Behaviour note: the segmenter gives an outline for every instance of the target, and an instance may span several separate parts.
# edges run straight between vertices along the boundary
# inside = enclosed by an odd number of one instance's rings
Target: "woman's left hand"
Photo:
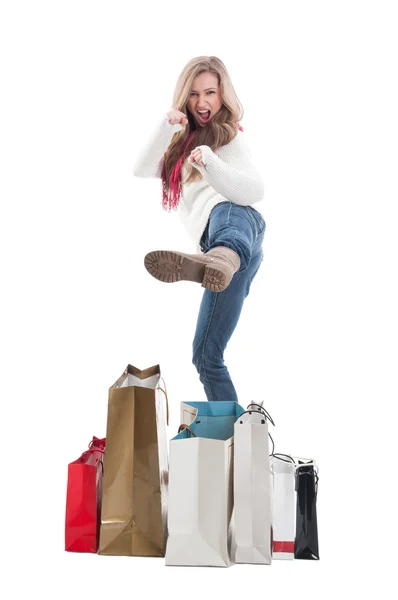
[[[189,162],[195,162],[202,166],[205,166],[203,160],[202,153],[201,149],[197,147],[198,148],[196,148],[192,150],[189,158]]]

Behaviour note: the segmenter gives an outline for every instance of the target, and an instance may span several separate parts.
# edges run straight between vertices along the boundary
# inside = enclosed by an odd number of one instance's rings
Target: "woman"
[[[163,207],[167,210],[177,209],[196,247],[197,254],[187,254],[177,251],[154,251],[146,255],[144,265],[151,275],[163,282],[192,281],[200,283],[205,289],[200,308],[193,345],[193,360],[209,401],[239,401],[223,357],[225,348],[238,322],[244,301],[263,258],[262,246],[265,229],[264,218],[252,205],[264,198],[263,180],[252,164],[242,129],[239,122],[243,115],[243,110],[234,90],[229,74],[221,60],[214,56],[193,58],[181,72],[175,90],[172,106],[138,157],[133,169],[134,175],[141,177],[160,177],[163,185]]]

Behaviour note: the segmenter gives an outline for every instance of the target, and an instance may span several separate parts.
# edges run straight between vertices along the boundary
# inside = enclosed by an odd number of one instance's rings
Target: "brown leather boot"
[[[211,249],[206,254],[186,254],[174,251],[154,251],[149,253],[145,256],[144,263],[145,267],[152,276],[161,281],[170,283],[184,280],[197,282],[207,289],[214,292],[222,292],[230,283],[235,272],[237,272],[240,266],[240,259],[239,254],[227,247],[222,246]]]

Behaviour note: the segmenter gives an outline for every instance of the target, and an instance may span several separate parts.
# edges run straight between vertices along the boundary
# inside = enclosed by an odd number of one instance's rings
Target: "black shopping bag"
[[[317,501],[318,481],[319,479],[316,465],[312,462],[307,464],[299,461],[296,470],[296,488],[297,492],[296,517],[296,532],[294,554],[295,559],[319,560],[317,513],[316,507]]]

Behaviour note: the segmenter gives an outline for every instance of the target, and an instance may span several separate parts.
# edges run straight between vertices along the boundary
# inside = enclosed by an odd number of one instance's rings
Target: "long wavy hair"
[[[236,136],[238,131],[237,126],[244,113],[243,108],[234,89],[228,72],[223,62],[215,56],[200,56],[189,61],[183,69],[178,78],[172,101],[172,107],[186,114],[189,122],[185,128],[174,135],[164,156],[164,168],[166,186],[174,167],[182,154],[182,147],[188,135],[196,130],[195,147],[201,145],[207,145],[214,151],[220,147],[231,142]],[[194,78],[205,72],[209,72],[217,76],[222,106],[206,127],[197,128],[194,118],[188,109],[187,105]],[[187,175],[183,183],[189,183],[202,179],[201,173],[187,161],[186,163]]]

